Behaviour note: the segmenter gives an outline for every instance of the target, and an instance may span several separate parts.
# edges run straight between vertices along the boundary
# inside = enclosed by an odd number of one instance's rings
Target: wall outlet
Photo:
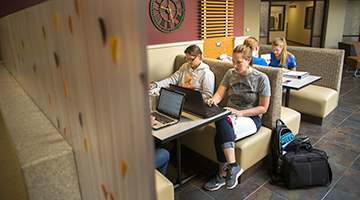
[[[220,47],[221,46],[221,42],[216,42],[216,47]]]

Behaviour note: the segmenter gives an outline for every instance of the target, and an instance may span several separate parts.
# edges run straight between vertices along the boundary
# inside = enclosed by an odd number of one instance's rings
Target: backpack
[[[285,154],[284,149],[294,140],[295,136],[292,132],[285,124],[281,119],[277,119],[276,124],[276,128],[273,130],[271,140],[271,165],[269,170],[269,174],[271,178],[270,184],[271,183],[282,182],[283,169],[282,160],[282,156]]]
[[[282,150],[282,154],[279,159],[282,162],[278,162],[280,166],[278,171],[275,172],[275,176],[269,172],[271,179],[270,184],[276,184],[283,183],[290,189],[305,187],[320,186],[327,186],[331,183],[332,179],[332,171],[330,166],[328,162],[328,157],[326,152],[318,149],[314,149],[311,144],[310,139],[305,136],[294,139],[291,143],[290,143]],[[274,177],[277,176],[277,179]]]

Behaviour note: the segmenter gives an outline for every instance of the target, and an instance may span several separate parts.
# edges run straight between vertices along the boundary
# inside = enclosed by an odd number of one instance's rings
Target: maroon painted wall
[[[148,45],[160,44],[178,42],[190,41],[199,40],[199,30],[198,26],[199,16],[198,17],[200,0],[185,0],[186,9],[186,13],[185,20],[180,28],[176,31],[172,33],[164,33],[158,30],[153,24],[151,20],[149,10],[150,0],[147,0],[147,14],[148,36]],[[235,11],[234,20],[234,37],[243,36],[244,22],[244,0],[235,0],[234,7],[234,13]]]
[[[1,0],[0,3],[0,18],[1,18],[12,13],[19,11],[37,4],[47,1],[48,0]]]

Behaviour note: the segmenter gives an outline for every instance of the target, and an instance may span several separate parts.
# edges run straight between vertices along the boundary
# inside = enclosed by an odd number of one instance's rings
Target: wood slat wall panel
[[[51,0],[0,19],[0,41],[4,64],[48,118],[73,148],[76,161],[82,195],[82,199],[155,199],[154,178],[154,150],[149,121],[149,111],[147,87],[148,83],[146,61],[146,35],[145,12],[145,7],[140,1],[128,0],[121,1],[81,0]],[[132,12],[137,9],[144,12]]]
[[[228,28],[232,28],[233,26],[233,1],[231,0],[227,0],[223,1],[219,0],[220,1],[201,1],[200,28],[201,26],[200,38],[202,39],[218,37],[225,37],[232,36],[232,32],[229,32],[225,30]],[[208,27],[214,27],[212,26],[216,24],[217,25],[218,24],[224,26],[223,30],[223,35],[219,34],[219,30],[215,31],[211,29],[207,30]]]

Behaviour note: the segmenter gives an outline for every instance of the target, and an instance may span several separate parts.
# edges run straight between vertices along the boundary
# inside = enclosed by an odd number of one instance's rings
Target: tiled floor
[[[185,170],[195,166],[202,171],[200,175],[175,191],[175,200],[186,199],[253,199],[344,199],[348,200],[360,198],[360,99],[360,79],[344,72],[343,75],[339,103],[332,118],[322,126],[301,121],[300,134],[309,136],[314,147],[326,151],[329,157],[333,173],[333,180],[330,186],[326,187],[314,187],[310,189],[300,189],[290,190],[282,186],[274,186],[269,183],[270,179],[266,167],[260,170],[244,182],[231,190],[226,190],[223,186],[220,190],[212,192],[206,191],[203,187],[204,183],[214,176],[216,172],[213,168],[203,165],[194,158],[184,152],[183,165]],[[172,166],[168,166],[168,173],[171,177]]]

